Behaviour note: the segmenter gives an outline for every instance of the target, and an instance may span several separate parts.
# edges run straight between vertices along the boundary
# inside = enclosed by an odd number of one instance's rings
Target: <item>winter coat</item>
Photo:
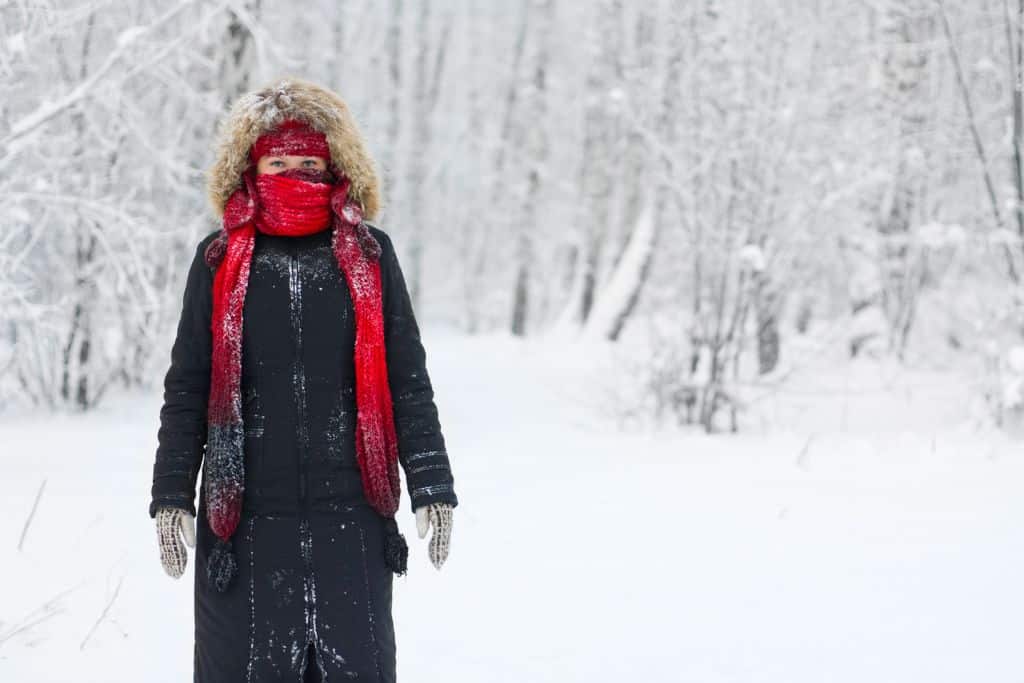
[[[331,228],[297,238],[256,233],[243,316],[241,381],[245,470],[242,518],[232,539],[240,573],[225,593],[216,592],[203,571],[195,571],[195,682],[210,683],[295,679],[314,655],[325,680],[395,681],[395,647],[391,605],[392,572],[383,558],[384,517],[368,505],[355,456],[355,311],[347,283],[331,249]],[[160,506],[175,506],[197,514],[196,567],[203,567],[216,539],[206,520],[205,487],[200,487],[198,511],[193,504],[207,434],[206,410],[210,383],[212,286],[214,271],[203,257],[217,230],[197,244],[187,278],[181,314],[166,376],[149,510],[152,518]],[[385,343],[400,462],[405,475],[410,511],[434,502],[458,503],[419,332],[401,267],[389,235],[367,220],[370,231],[380,244]],[[302,96],[321,96],[295,80],[287,81],[293,95],[280,115],[291,114]],[[351,127],[335,128],[325,123],[332,149],[342,144],[351,153]],[[210,182],[225,192],[234,188],[216,170]],[[235,172],[222,153],[218,164],[224,174]],[[235,129],[248,126],[235,111]],[[274,125],[274,117],[262,116],[260,125]],[[375,186],[364,177],[364,190]]]
[[[354,308],[350,293],[330,247],[330,230],[296,238],[257,233],[243,315],[242,379],[246,482],[243,509],[273,513],[297,513],[304,499],[312,510],[334,511],[339,505],[366,501],[355,457]],[[194,513],[195,486],[205,444],[211,346],[209,333],[213,271],[203,260],[203,250],[218,232],[211,232],[198,244],[188,276],[181,316],[166,378],[149,515],[154,516],[159,505],[177,506]],[[402,272],[389,235],[371,223],[370,231],[382,245],[381,266],[387,363],[399,448],[412,510],[433,502],[458,503],[417,324]]]

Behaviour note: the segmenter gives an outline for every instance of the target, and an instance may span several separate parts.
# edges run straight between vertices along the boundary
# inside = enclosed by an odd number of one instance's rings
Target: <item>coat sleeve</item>
[[[181,313],[171,353],[171,361],[164,380],[164,396],[159,418],[158,445],[156,452],[149,509],[150,517],[155,517],[158,507],[177,507],[196,515],[194,502],[197,476],[202,462],[207,436],[206,415],[210,382],[212,286],[213,275],[203,256],[208,239],[203,239],[197,247],[186,280]]]
[[[436,502],[457,506],[458,499],[454,489],[454,481],[434,399],[432,386],[426,367],[425,354],[406,283],[391,238],[381,231],[375,234],[382,236],[381,270],[384,305],[385,342],[389,377],[398,443],[399,459],[405,473],[412,510]]]

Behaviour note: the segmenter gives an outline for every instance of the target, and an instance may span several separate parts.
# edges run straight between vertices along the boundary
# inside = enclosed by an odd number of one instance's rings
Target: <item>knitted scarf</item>
[[[354,355],[357,416],[355,435],[356,455],[364,491],[371,506],[387,519],[386,558],[393,570],[404,574],[407,548],[394,520],[400,497],[397,442],[384,343],[380,261],[381,248],[363,221],[360,206],[348,196],[351,182],[344,174],[296,168],[276,174],[258,174],[251,164],[240,186],[226,202],[222,231],[206,250],[206,262],[217,268],[212,287],[212,347],[205,485],[208,524],[217,537],[206,572],[217,589],[224,592],[238,571],[230,540],[240,522],[245,478],[240,380],[241,370],[243,310],[256,232],[289,236],[307,235],[332,226],[332,250],[347,281],[354,305],[356,330]],[[323,134],[297,121],[287,121],[259,138],[250,151],[253,162],[265,154],[330,155]]]

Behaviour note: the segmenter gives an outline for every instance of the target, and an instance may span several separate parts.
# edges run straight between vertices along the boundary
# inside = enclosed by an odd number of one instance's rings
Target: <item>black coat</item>
[[[215,538],[206,521],[205,491],[200,487],[197,532],[195,680],[204,682],[276,680],[282,671],[301,672],[311,643],[328,677],[394,681],[395,649],[391,610],[391,573],[383,558],[384,519],[367,503],[355,457],[354,308],[346,281],[330,246],[331,228],[303,237],[272,236],[257,232],[243,314],[242,371],[245,477],[242,519],[232,539],[240,571],[226,593],[215,592],[202,571]],[[196,514],[193,502],[206,439],[206,411],[210,380],[212,271],[202,256],[217,230],[198,243],[187,279],[182,312],[166,378],[149,510],[152,518],[160,506],[180,507]],[[386,354],[401,462],[412,509],[434,502],[458,503],[415,317],[393,245],[384,230],[368,225],[380,244]]]

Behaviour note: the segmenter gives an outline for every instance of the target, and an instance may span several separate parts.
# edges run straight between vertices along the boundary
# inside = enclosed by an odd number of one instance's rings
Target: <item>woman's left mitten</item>
[[[162,507],[158,509],[155,517],[161,561],[166,573],[173,578],[178,578],[183,575],[187,562],[187,552],[181,538],[191,547],[195,548],[195,526],[194,517],[187,511],[178,508]]]
[[[432,503],[424,507],[417,509],[417,532],[422,539],[431,525],[435,529],[428,545],[428,555],[435,568],[440,569],[447,558],[449,552],[453,513],[453,507],[445,503]]]

